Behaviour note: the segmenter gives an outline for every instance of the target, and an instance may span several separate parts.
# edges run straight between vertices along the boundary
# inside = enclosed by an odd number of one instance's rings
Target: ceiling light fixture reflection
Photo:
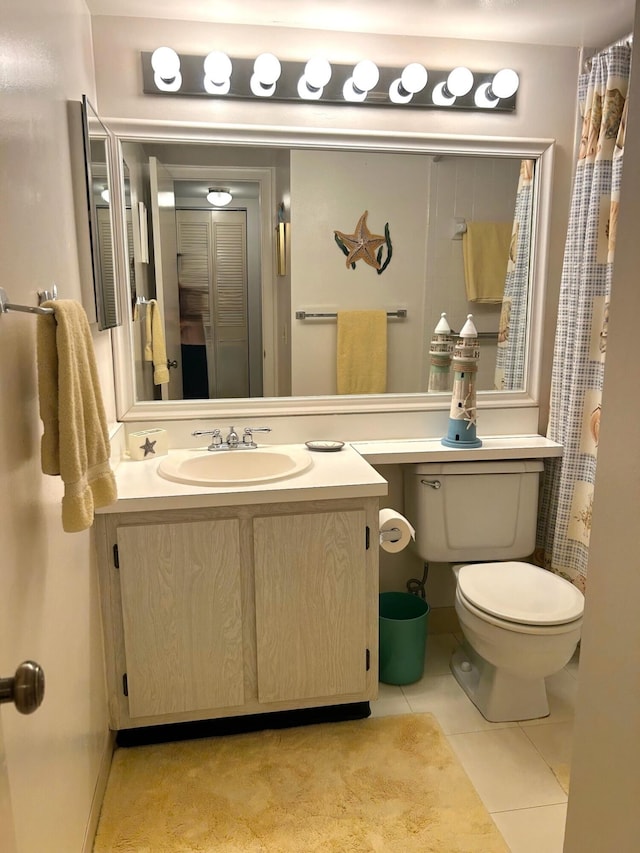
[[[151,63],[154,73],[154,80],[155,84],[160,91],[175,92],[180,90],[182,83],[182,76],[180,70],[180,59],[177,53],[171,48],[165,46],[155,49],[151,58]]]
[[[490,83],[485,83],[478,87],[475,94],[474,99],[476,106],[486,108],[495,108],[500,100],[512,97],[516,92],[519,86],[519,76],[513,69],[501,69],[494,76]]]
[[[343,96],[347,102],[361,102],[365,100],[369,91],[375,87],[379,79],[379,71],[377,65],[373,62],[369,60],[361,60],[353,69],[352,76],[347,79],[343,87]]]
[[[300,97],[309,100],[317,100],[321,98],[323,93],[324,88],[331,78],[332,74],[332,69],[330,63],[323,57],[313,57],[306,63],[304,74],[298,81],[297,90]]]
[[[108,188],[104,188],[101,192],[100,194],[102,199],[107,203],[105,204],[110,204],[110,193]]]
[[[203,64],[204,72],[204,88],[209,94],[216,95],[226,95],[230,90],[230,81],[232,70],[232,62],[226,53],[219,51],[212,51],[206,57]]]
[[[250,87],[253,94],[259,97],[270,97],[275,93],[277,80],[281,77],[281,63],[273,53],[263,53],[258,56],[254,63],[253,74],[250,81]]]
[[[228,189],[224,188],[210,188],[206,197],[208,202],[214,206],[227,206],[232,200],[232,195]]]
[[[470,92],[473,85],[474,80],[472,72],[466,67],[462,66],[458,66],[449,73],[447,80],[435,86],[432,95],[433,103],[439,106],[449,106],[453,105],[458,97],[462,97]]]
[[[406,103],[410,102],[413,96],[424,89],[428,80],[428,73],[424,66],[419,63],[411,63],[404,68],[400,78],[393,81],[389,88],[389,94],[390,100],[394,103]]]

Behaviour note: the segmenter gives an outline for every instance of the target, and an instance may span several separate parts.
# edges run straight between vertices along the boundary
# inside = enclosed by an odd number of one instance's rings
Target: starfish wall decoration
[[[391,257],[391,245],[389,235],[388,224],[385,228],[385,236],[377,235],[370,232],[367,225],[368,211],[365,211],[359,219],[353,234],[349,234],[336,230],[334,234],[336,241],[343,251],[347,255],[346,266],[355,268],[355,263],[361,259],[381,273],[386,267]],[[388,250],[388,256],[386,262],[381,266],[382,246],[386,243]]]

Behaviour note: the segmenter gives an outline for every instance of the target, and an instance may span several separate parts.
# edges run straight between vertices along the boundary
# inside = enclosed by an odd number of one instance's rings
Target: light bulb
[[[496,107],[500,100],[490,91],[491,83],[482,83],[477,89],[474,95],[474,102],[476,106],[483,108],[487,108],[491,109]]]
[[[267,86],[271,86],[279,79],[281,72],[281,65],[276,56],[270,53],[263,53],[257,57],[254,63],[254,72],[262,84]]]
[[[108,188],[106,188],[102,190],[100,194],[102,199],[108,204],[110,204],[110,193]]]
[[[313,57],[306,63],[304,75],[299,79],[297,88],[299,96],[305,99],[318,100],[322,95],[324,87],[329,81],[332,75],[332,71],[330,63],[322,57]]]
[[[501,69],[494,77],[491,83],[491,91],[497,98],[504,99],[508,98],[515,94],[519,86],[519,76],[513,69]]]
[[[472,88],[474,80],[472,72],[466,67],[462,66],[458,66],[450,72],[447,79],[446,86],[450,94],[456,97],[461,97],[467,94]]]
[[[428,78],[428,73],[422,64],[417,63],[411,63],[405,67],[400,78],[395,79],[390,85],[389,90],[389,98],[394,103],[409,103],[412,99],[413,95],[421,91],[426,85]]]
[[[366,91],[358,91],[355,87],[353,77],[349,77],[344,83],[342,92],[345,101],[352,102],[362,102],[366,99],[367,93]]]
[[[445,82],[439,82],[434,88],[432,94],[432,100],[435,105],[440,106],[450,106],[454,104],[456,99],[455,95],[451,94],[448,89]]]
[[[346,101],[355,102],[361,102],[365,100],[369,91],[377,84],[379,77],[379,72],[377,66],[371,60],[363,60],[356,65],[353,70],[352,76],[347,79],[343,87],[343,96]]]
[[[281,72],[281,64],[275,55],[268,53],[263,53],[258,56],[254,63],[254,72],[250,81],[250,87],[253,94],[259,97],[269,97],[273,95],[276,87],[276,83],[280,76]]]
[[[322,88],[331,80],[332,70],[330,63],[323,57],[313,57],[305,64],[305,77],[309,85],[315,88]]]
[[[232,200],[232,196],[229,190],[217,188],[210,188],[206,198],[209,203],[215,206],[227,206]]]
[[[369,60],[362,60],[354,68],[352,74],[353,85],[361,92],[367,92],[374,88],[379,79],[379,70],[375,63]]]
[[[178,91],[182,84],[182,76],[180,72],[180,60],[178,55],[172,48],[166,47],[160,47],[155,50],[151,57],[151,64],[154,71],[154,81],[157,88],[163,91]]]
[[[410,63],[404,69],[400,78],[402,87],[407,93],[415,94],[421,91],[426,85],[428,78],[428,73],[424,66],[419,63]]]
[[[226,53],[219,51],[212,51],[206,57],[203,64],[204,72],[204,86],[206,91],[211,94],[218,95],[223,95],[228,93],[230,89],[230,79],[232,71],[232,65],[231,61]]]

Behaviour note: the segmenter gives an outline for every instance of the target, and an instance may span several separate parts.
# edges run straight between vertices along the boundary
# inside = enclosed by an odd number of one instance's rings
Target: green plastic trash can
[[[428,616],[430,608],[427,602],[414,594],[401,592],[384,592],[379,595],[379,680],[384,683],[396,685],[408,684],[419,680],[423,676],[424,666]]]

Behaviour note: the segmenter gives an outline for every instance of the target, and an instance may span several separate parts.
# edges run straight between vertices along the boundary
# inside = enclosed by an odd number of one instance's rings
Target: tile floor
[[[371,704],[373,716],[429,711],[435,716],[512,853],[562,853],[573,721],[578,669],[577,655],[564,669],[547,680],[550,714],[547,718],[519,723],[491,723],[485,720],[458,685],[449,669],[449,655],[462,639],[458,634],[429,634],[424,675],[420,681],[403,687],[380,684],[379,699]]]

